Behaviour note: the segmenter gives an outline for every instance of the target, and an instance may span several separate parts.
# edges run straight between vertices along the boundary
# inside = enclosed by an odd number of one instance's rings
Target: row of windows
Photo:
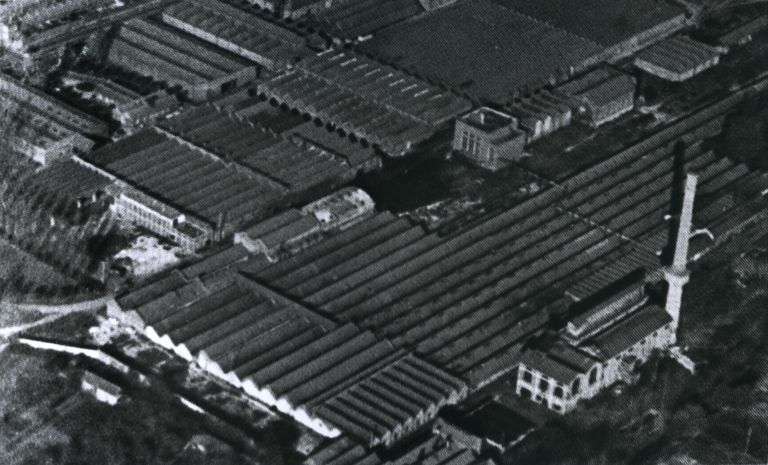
[[[469,153],[473,155],[477,155],[479,148],[479,139],[478,135],[465,130],[462,133],[461,148],[463,152]]]

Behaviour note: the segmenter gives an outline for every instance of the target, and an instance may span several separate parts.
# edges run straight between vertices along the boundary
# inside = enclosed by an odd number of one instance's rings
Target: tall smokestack
[[[683,201],[676,238],[673,260],[671,266],[665,270],[665,276],[668,283],[668,291],[665,309],[672,318],[675,331],[677,330],[679,320],[683,288],[689,279],[689,273],[687,267],[689,243],[692,225],[693,207],[698,177],[697,175],[688,173],[686,177]]]

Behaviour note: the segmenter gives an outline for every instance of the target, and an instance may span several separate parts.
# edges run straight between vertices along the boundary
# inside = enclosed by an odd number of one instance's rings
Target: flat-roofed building
[[[333,193],[304,206],[301,210],[304,214],[314,216],[324,231],[339,231],[344,230],[372,216],[375,211],[375,204],[373,200],[363,189],[348,187]]]
[[[589,72],[558,87],[557,91],[570,97],[570,102],[575,111],[576,117],[595,127],[616,119],[634,109],[634,97],[636,85],[635,78],[606,66]]]
[[[637,55],[634,61],[635,66],[648,73],[668,81],[677,82],[685,81],[702,72],[718,64],[720,59],[721,50],[685,36],[679,35],[666,40],[643,51]]]
[[[454,133],[453,148],[463,154],[474,163],[487,169],[496,170],[503,167],[507,162],[520,160],[524,155],[524,146],[526,142],[526,134],[517,128],[518,123],[517,119],[507,114],[486,107],[482,107],[456,120]]]

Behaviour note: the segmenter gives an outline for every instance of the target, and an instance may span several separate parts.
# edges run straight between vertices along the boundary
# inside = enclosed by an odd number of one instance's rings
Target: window
[[[525,399],[530,399],[532,396],[532,392],[526,388],[521,388],[520,391],[520,396]]]
[[[526,369],[522,368],[523,372],[522,377],[525,382],[530,383],[532,380],[532,376],[531,372]]]
[[[596,383],[597,381],[597,367],[593,367],[589,374],[589,383],[592,385]]]
[[[578,376],[573,382],[571,386],[571,390],[574,395],[578,394],[579,392],[580,386],[580,382],[581,380]]]
[[[469,135],[467,131],[463,131],[462,135],[461,144],[461,148],[464,152],[468,149],[469,145]]]
[[[539,390],[543,391],[547,391],[549,388],[549,382],[545,379],[541,379],[539,382]]]
[[[560,398],[562,398],[564,393],[563,388],[560,386],[556,386],[554,389],[553,393],[555,397]]]

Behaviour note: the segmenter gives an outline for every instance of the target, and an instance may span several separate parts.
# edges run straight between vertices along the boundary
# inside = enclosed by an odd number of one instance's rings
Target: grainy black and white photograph
[[[768,0],[0,0],[0,465],[768,465]]]

